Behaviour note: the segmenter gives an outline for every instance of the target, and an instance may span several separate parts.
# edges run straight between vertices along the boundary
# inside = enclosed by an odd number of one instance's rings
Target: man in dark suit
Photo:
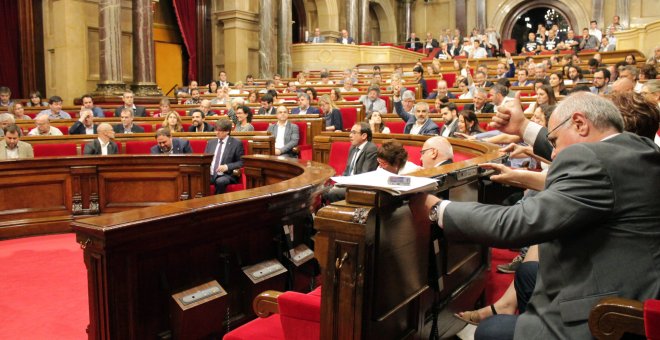
[[[494,113],[494,108],[493,104],[486,101],[487,100],[488,92],[483,88],[476,88],[473,97],[473,104],[468,104],[464,106],[464,110],[469,110],[475,112],[476,114],[485,113]]]
[[[418,50],[422,49],[422,45],[423,46],[418,37],[416,37],[416,33],[412,32],[407,40],[405,47],[407,49],[411,49]]]
[[[298,102],[299,106],[292,109],[291,115],[292,114],[320,114],[320,112],[318,108],[311,107],[310,104],[310,96],[306,93],[299,93],[298,96]]]
[[[205,115],[203,111],[199,109],[193,109],[190,114],[192,117],[192,123],[187,132],[210,132],[215,131],[213,127],[205,121]]]
[[[442,128],[439,133],[440,136],[447,137],[452,137],[458,128],[458,117],[457,108],[455,103],[450,102],[446,103],[443,103],[439,106],[441,107],[440,112],[442,116],[444,123]]]
[[[266,94],[262,96],[260,100],[261,106],[258,111],[257,115],[273,115],[276,113],[276,109],[273,105],[273,98],[270,94]]]
[[[133,110],[130,108],[123,108],[120,114],[121,124],[116,124],[113,129],[114,129],[115,133],[143,133],[145,132],[144,128],[133,123]]]
[[[230,136],[232,125],[231,121],[227,119],[217,119],[215,126],[215,130],[217,139],[210,139],[207,143],[204,153],[214,155],[210,168],[211,178],[211,182],[215,187],[215,193],[220,194],[226,192],[227,185],[238,183],[239,179],[239,174],[234,174],[234,170],[242,168],[243,164],[242,157],[244,153],[242,142]]]
[[[161,128],[156,131],[155,138],[156,136],[157,145],[154,145],[151,149],[151,154],[188,154],[192,153],[192,149],[188,140],[183,139],[179,138],[173,138],[171,135],[171,131],[167,128]]]
[[[428,97],[427,99],[434,99],[438,98],[443,99],[441,98],[455,99],[456,97],[453,93],[449,92],[448,86],[446,80],[438,80],[437,82],[437,86],[436,91],[431,92]]]
[[[408,134],[427,135],[437,135],[439,131],[439,127],[429,117],[429,107],[427,102],[417,102],[412,109],[412,114],[406,111],[402,101],[407,101],[409,106],[411,101],[414,103],[414,94],[410,91],[406,91],[401,98],[396,94],[393,96],[394,100],[394,105],[395,111],[400,118],[406,122],[404,129],[404,133]]]
[[[118,153],[118,148],[117,144],[113,141],[115,134],[111,125],[107,123],[100,123],[97,129],[98,133],[98,138],[90,142],[85,144],[84,149],[84,155],[109,155]]]
[[[420,160],[424,169],[428,169],[452,163],[453,161],[453,149],[450,143],[446,138],[439,136],[435,136],[426,140],[420,151]]]
[[[268,126],[267,130],[271,135],[275,137],[275,154],[288,157],[297,157],[293,150],[293,148],[297,146],[299,142],[299,131],[298,126],[288,121],[288,109],[284,106],[279,106],[277,109],[277,123]]]
[[[368,123],[364,122],[358,122],[351,129],[349,136],[350,141],[352,145],[348,156],[343,176],[348,176],[360,174],[376,170],[378,166],[377,157],[377,146],[371,142],[372,138],[372,132]],[[340,188],[334,187],[323,195],[324,202],[329,203],[335,202],[344,199],[346,192],[345,188]]]
[[[590,93],[578,92],[561,101],[549,120],[549,131],[525,119],[517,100],[503,108],[493,120],[501,132],[522,135],[527,143],[542,138],[555,147],[552,153],[555,157],[547,175],[544,190],[511,207],[443,201],[428,195],[415,195],[410,204],[414,215],[426,216],[443,229],[448,240],[476,242],[498,247],[518,247],[538,243],[540,256],[536,284],[531,298],[520,315],[496,315],[480,322],[474,338],[488,335],[494,338],[539,339],[587,339],[592,337],[588,324],[589,313],[595,304],[605,297],[616,296],[643,301],[660,296],[657,271],[660,266],[660,230],[656,227],[660,216],[660,193],[656,188],[660,187],[660,149],[650,140],[623,131],[623,120],[619,111],[610,101]]]
[[[114,115],[116,117],[120,117],[121,111],[122,113],[123,108],[128,108],[132,109],[134,117],[146,117],[146,111],[144,107],[134,105],[134,93],[131,91],[125,91],[122,98],[124,105],[116,108]]]
[[[97,134],[97,125],[93,122],[94,117],[92,111],[88,109],[82,109],[80,112],[80,116],[79,120],[74,123],[69,129],[69,135],[80,134]]]
[[[341,32],[341,36],[338,41],[338,43],[345,44],[355,44],[355,42],[353,38],[349,36],[348,30],[344,29]]]

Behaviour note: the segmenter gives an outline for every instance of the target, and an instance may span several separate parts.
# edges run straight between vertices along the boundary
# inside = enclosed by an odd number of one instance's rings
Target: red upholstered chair
[[[395,44],[393,43],[380,43],[380,46],[395,46]]]
[[[55,128],[59,129],[64,135],[68,135],[69,133],[69,126],[55,126]]]
[[[599,51],[595,49],[586,49],[579,52],[579,54],[580,56],[584,54],[591,53],[595,53]]]
[[[506,39],[502,40],[502,49],[507,51],[514,55],[516,54],[517,47],[516,49],[517,41],[514,39]]]
[[[193,125],[190,123],[184,123],[182,124],[183,128],[184,133],[185,132],[189,131],[189,128]]]
[[[333,142],[331,145],[329,157],[329,161],[328,165],[332,166],[334,168],[337,175],[341,175],[346,167],[346,163],[349,153],[351,145],[350,142]]]
[[[241,174],[239,182],[235,184],[231,184],[227,186],[226,191],[227,192],[232,192],[244,190],[246,189],[246,177],[244,172],[243,169],[240,169]],[[243,148],[243,154],[246,155],[251,154],[249,147],[249,140],[245,139],[246,140],[242,140]],[[215,192],[215,188],[212,184],[212,192]]]
[[[398,121],[394,122],[387,122],[386,125],[390,130],[391,133],[403,134],[404,132],[405,126],[405,122],[401,121]]]
[[[309,140],[308,135],[309,131],[306,122],[292,122],[297,125],[299,130],[299,143],[297,148],[298,152],[299,158],[303,160],[312,160],[312,145]]]
[[[156,145],[156,141],[127,141],[126,144],[126,154],[150,154],[150,150],[152,146]]]
[[[345,131],[349,131],[352,127],[358,120],[358,115],[357,108],[355,107],[340,107],[339,109],[342,117],[342,121],[343,127]]]
[[[567,50],[561,50],[560,49],[559,54],[565,55],[569,55],[574,53],[574,50],[573,49],[569,49]]]
[[[255,131],[267,131],[267,129],[270,124],[269,122],[259,121],[252,121],[251,123],[255,129]]]
[[[44,157],[69,156],[75,156],[79,155],[78,151],[77,144],[73,143],[64,143],[62,144],[33,144],[33,149],[35,158]]]
[[[360,97],[361,96],[353,95],[349,95],[347,96],[343,96],[344,101],[358,101]]]
[[[153,125],[151,124],[136,124],[139,126],[143,128],[145,132],[146,133],[155,131],[153,129]]]
[[[454,87],[454,85],[456,78],[456,74],[452,72],[448,73],[444,73],[443,75],[443,78],[447,83],[448,88],[450,88]],[[437,87],[437,82],[436,84],[436,89]]]
[[[237,328],[224,335],[223,340],[251,340],[255,339],[272,340],[282,340],[286,339],[283,332],[279,313],[265,318],[257,318],[240,327]]]
[[[104,110],[103,112],[105,117],[108,118],[110,118],[114,117],[114,110]]]
[[[191,139],[189,141],[194,154],[203,154],[205,150],[207,144],[207,140]]]
[[[589,325],[592,335],[597,339],[621,339],[625,334],[634,335],[640,335],[652,340],[660,340],[660,300],[654,299],[650,299],[643,302],[634,300],[617,297],[609,297],[601,300],[592,309],[589,316]]]
[[[421,148],[420,146],[416,146],[404,145],[404,149],[408,152],[408,161],[412,162],[418,165],[421,165],[421,153],[420,155]]]
[[[181,116],[186,116],[187,114],[187,110],[183,109],[176,109],[178,110],[174,110]]]
[[[85,147],[85,145],[88,143],[81,143],[80,146],[81,154],[84,155]],[[122,143],[120,142],[115,143],[117,144],[118,150],[118,154],[120,154],[122,150]]]
[[[550,55],[555,54],[555,51],[549,51],[546,50],[542,51],[538,54],[541,55]]]
[[[428,78],[430,79],[426,79],[427,87],[427,92],[430,93],[436,90],[437,88],[437,83],[439,79],[433,78]]]
[[[386,104],[387,111],[388,113],[393,112],[393,105],[391,101],[391,97],[389,96],[380,96],[379,98],[384,100]]]
[[[471,159],[475,157],[474,155],[460,152],[454,151],[454,157],[453,161],[454,163],[466,160]]]
[[[362,42],[357,45],[366,46],[372,46],[373,44],[373,42]]]

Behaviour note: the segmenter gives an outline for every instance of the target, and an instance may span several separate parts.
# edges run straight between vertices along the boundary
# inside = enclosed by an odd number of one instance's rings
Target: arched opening
[[[292,29],[292,42],[297,43],[304,42],[304,31],[307,26],[306,17],[303,0],[292,0],[292,22],[293,20]]]
[[[570,28],[578,30],[577,20],[570,8],[561,2],[557,1],[553,1],[541,0],[542,1],[523,2],[512,9],[505,20],[501,30],[503,39],[513,39],[517,41],[516,51],[520,51],[523,43],[527,38],[527,34],[531,31],[536,32],[538,24],[543,24],[548,28],[555,23],[559,25],[560,33],[564,33]]]
[[[376,42],[382,41],[381,40],[381,34],[380,23],[374,7],[376,6],[370,2],[369,7],[369,19],[370,29],[369,27],[370,33],[371,41]]]

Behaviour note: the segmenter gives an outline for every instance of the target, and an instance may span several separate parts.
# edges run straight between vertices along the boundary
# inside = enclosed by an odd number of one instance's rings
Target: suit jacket
[[[400,100],[399,102],[394,102],[395,111],[399,117],[406,122],[404,129],[404,134],[409,134],[411,130],[417,119],[414,115],[407,112],[406,113]],[[439,126],[429,118],[428,118],[420,130],[419,135],[437,135],[439,131]]]
[[[515,339],[591,339],[588,323],[589,312],[596,303],[603,298],[614,295],[636,300],[657,299],[660,295],[660,246],[660,229],[657,224],[660,217],[660,191],[654,189],[660,188],[660,150],[651,140],[625,132],[601,142],[576,144],[568,147],[557,155],[548,172],[544,191],[513,206],[508,207],[470,203],[451,203],[446,206],[443,217],[444,235],[450,240],[468,240],[503,248],[519,247],[524,245],[539,244],[540,265],[535,288],[525,313],[520,315],[516,324]]]
[[[322,36],[317,37],[315,36],[311,36],[308,41],[310,43],[324,43],[325,41],[325,37],[321,35]],[[317,41],[314,41],[315,38],[317,38]]]
[[[227,165],[228,169],[225,173],[227,175],[232,175],[233,170],[243,168],[243,162],[242,157],[244,153],[243,146],[242,142],[239,140],[230,136],[227,139],[227,144],[220,160],[219,165]],[[207,154],[214,154],[216,148],[218,144],[218,140],[219,139],[216,138],[208,140],[204,153]],[[212,178],[212,182],[215,182],[215,178]]]
[[[306,114],[320,114],[320,113],[319,109],[311,106],[307,108]],[[296,107],[292,109],[291,114],[300,114],[300,108],[298,107]]]
[[[417,36],[414,40],[414,42],[411,42],[411,38],[408,38],[406,43],[405,48],[408,49],[412,48],[416,50],[420,49],[424,46],[423,45],[418,37]]]
[[[353,174],[359,174],[372,171],[378,167],[377,158],[377,147],[371,142],[367,142],[364,146],[355,163],[355,168]],[[357,150],[356,148],[352,147],[349,153],[346,166],[343,175],[348,176],[350,175],[349,170],[349,166],[354,154]]]
[[[172,137],[172,154],[190,154],[193,152],[191,147],[189,141],[185,139],[176,138]],[[163,154],[158,144],[155,144],[151,149],[151,154]]]
[[[531,80],[527,80],[526,82],[522,84],[518,81],[513,82],[512,85],[513,86],[533,86],[534,84],[535,83]]]
[[[299,142],[299,130],[297,125],[287,121],[285,127],[284,146],[280,150],[282,155],[287,155],[293,157],[297,156],[293,153],[293,148],[297,146]],[[279,127],[277,123],[268,126],[267,130],[272,136],[276,137]]]
[[[263,107],[259,108],[259,109],[257,113],[259,115],[274,115],[276,114],[276,110],[275,106],[271,106],[271,107],[267,112]]]
[[[326,127],[333,126],[335,127],[335,131],[342,131],[343,129],[343,121],[341,113],[339,109],[332,109],[332,111],[324,116],[325,121],[325,125]]]
[[[100,142],[98,138],[90,142],[85,144],[84,151],[84,155],[102,155],[101,146]],[[113,154],[117,154],[118,152],[118,148],[117,144],[113,141],[110,141],[108,147],[108,155]]]
[[[494,113],[494,105],[491,103],[485,103],[483,107],[482,108],[481,113]],[[464,106],[464,110],[470,110],[474,112],[475,110],[475,105],[473,104],[467,104]]]
[[[70,135],[79,134],[86,134],[86,128],[83,123],[79,122],[81,121],[76,121],[69,129],[69,133]],[[97,129],[98,125],[94,123],[93,128],[93,134],[97,134]]]
[[[131,132],[134,133],[143,133],[146,131],[142,127],[137,125],[134,123],[131,128]],[[113,129],[115,133],[124,133],[124,128],[122,124],[118,124],[113,126]]]
[[[431,43],[432,48],[438,48],[440,46],[438,40],[437,40],[434,38],[432,38]],[[423,43],[423,46],[425,46],[429,43],[428,42],[426,39]]]
[[[458,128],[458,118],[457,118],[449,124],[444,124],[442,128],[439,133],[439,135],[443,136],[445,131],[448,129],[450,129],[448,137],[453,137]]]
[[[135,106],[134,113],[134,117],[144,117],[146,116],[146,112],[145,107],[137,106]],[[121,111],[122,111],[124,107],[123,105],[116,108],[114,114],[115,117],[120,117]]]
[[[206,122],[203,123],[204,127],[204,131],[202,132],[210,132],[214,131],[214,127],[209,124]],[[195,126],[193,125],[191,125],[188,130],[188,132],[197,132]]]
[[[347,40],[347,44],[353,44],[355,42],[353,38],[354,37],[348,37]],[[342,39],[344,38],[340,37],[339,37],[337,42],[340,43],[342,43]]]
[[[26,142],[19,141],[17,146],[18,148],[18,157],[21,159],[25,158],[28,159],[34,158],[34,154],[32,145]],[[0,143],[0,160],[7,160],[7,144],[5,140],[1,140]]]
[[[433,99],[437,98],[438,92],[436,91],[432,91],[427,98],[428,99]],[[449,92],[447,92],[447,98],[450,99],[455,99],[456,97],[453,93]]]

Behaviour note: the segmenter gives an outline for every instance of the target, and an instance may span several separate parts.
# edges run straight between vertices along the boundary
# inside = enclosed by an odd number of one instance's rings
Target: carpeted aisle
[[[504,249],[492,248],[491,268],[488,274],[488,279],[486,287],[486,301],[488,306],[498,300],[508,287],[513,280],[515,274],[505,274],[497,272],[496,265],[508,263],[519,253]]]
[[[76,242],[74,234],[61,234],[0,241],[0,339],[86,339],[87,335],[85,330],[88,324],[88,303],[86,273],[82,251]]]

